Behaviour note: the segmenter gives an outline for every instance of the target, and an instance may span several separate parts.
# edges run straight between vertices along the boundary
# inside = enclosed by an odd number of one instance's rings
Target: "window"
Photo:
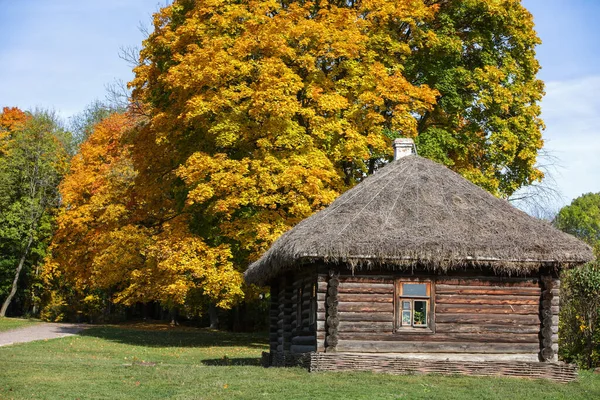
[[[398,280],[396,283],[396,325],[397,331],[421,329],[425,328],[431,330],[430,318],[431,310],[431,283],[427,282],[411,280]]]

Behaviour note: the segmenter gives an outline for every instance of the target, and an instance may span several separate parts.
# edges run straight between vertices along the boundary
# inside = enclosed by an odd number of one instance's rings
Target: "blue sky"
[[[39,107],[54,109],[65,118],[81,111],[94,100],[104,98],[106,85],[118,80],[129,81],[132,77],[130,67],[118,57],[120,47],[140,46],[144,36],[139,29],[140,24],[149,27],[152,13],[165,4],[168,0],[0,0],[0,106],[18,106],[24,109]],[[600,192],[600,180],[596,177],[600,167],[600,26],[596,19],[600,12],[600,0],[523,0],[523,4],[533,13],[537,31],[543,42],[537,51],[542,68],[539,77],[546,82],[546,95],[542,103],[543,118],[547,126],[544,136],[547,150],[557,158],[558,168],[551,171],[563,199],[550,206],[557,209],[585,192]]]

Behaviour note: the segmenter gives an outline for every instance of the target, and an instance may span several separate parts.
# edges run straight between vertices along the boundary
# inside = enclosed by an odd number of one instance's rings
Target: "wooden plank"
[[[475,313],[494,314],[523,314],[538,315],[539,311],[539,306],[537,305],[491,305],[465,304],[437,304],[435,309],[437,314],[448,313],[460,313],[471,314]]]
[[[368,312],[366,313],[375,312],[386,312],[393,313],[394,309],[393,303],[382,303],[360,302],[340,302],[338,305],[338,311],[343,312]]]
[[[389,303],[393,302],[394,298],[392,294],[353,294],[339,292],[338,299],[340,302],[378,302]]]
[[[522,315],[514,314],[516,315],[494,314],[476,314],[472,315],[466,314],[440,314],[436,316],[436,323],[451,323],[474,324],[510,324],[533,325],[539,325],[540,321],[538,315]]]
[[[539,296],[509,296],[505,297],[497,296],[467,296],[459,295],[455,296],[451,295],[435,295],[436,304],[484,304],[489,305],[500,304],[523,305],[539,305],[540,301]]]
[[[522,295],[527,296],[539,296],[542,290],[538,287],[516,287],[494,286],[459,285],[436,284],[436,294],[451,294],[474,295],[505,295],[518,296]]]
[[[468,332],[475,333],[497,333],[538,334],[540,330],[539,323],[538,325],[502,324],[487,324],[483,325],[475,324],[459,324],[440,323],[438,322],[436,329],[436,333],[464,333]]]
[[[433,334],[419,333],[414,333],[411,329],[411,333],[405,332],[388,333],[374,332],[355,332],[339,331],[338,336],[340,340],[388,341],[399,342],[433,342],[437,343],[442,342],[456,342],[489,343],[491,347],[498,343],[527,343],[539,346],[539,336],[537,333],[529,334],[484,333],[486,334],[474,333],[437,333]]]
[[[342,352],[366,352],[370,353],[383,352],[387,353],[400,352],[417,352],[440,353],[470,353],[493,354],[536,354],[539,350],[539,343],[497,343],[493,345],[485,343],[461,342],[446,343],[444,342],[413,342],[373,341],[339,340],[337,347],[337,351]]]

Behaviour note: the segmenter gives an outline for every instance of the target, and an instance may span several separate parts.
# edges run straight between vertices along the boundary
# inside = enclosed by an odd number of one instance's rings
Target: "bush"
[[[563,360],[576,363],[583,368],[591,368],[600,366],[600,330],[597,325],[600,321],[600,266],[597,262],[587,264],[582,267],[563,272],[561,292],[561,305],[559,327],[559,354]]]

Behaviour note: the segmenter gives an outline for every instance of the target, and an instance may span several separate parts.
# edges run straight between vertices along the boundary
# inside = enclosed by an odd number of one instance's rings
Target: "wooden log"
[[[339,343],[339,339],[334,335],[328,335],[325,340],[325,343],[326,351],[337,351],[336,347],[337,347]]]
[[[292,345],[315,345],[316,343],[316,336],[312,335],[314,336],[296,336],[292,337],[291,341]]]
[[[436,326],[436,334],[441,333],[468,333],[466,332],[486,334],[487,333],[505,333],[528,334],[538,334],[540,331],[539,325],[500,324],[487,324],[483,325],[475,324],[454,324],[440,323],[438,322]]]
[[[359,322],[339,321],[338,330],[339,333],[356,332],[387,332],[392,333],[394,329],[394,322],[376,322],[372,321],[368,322]]]
[[[554,351],[551,347],[547,347],[542,349],[541,354],[542,358],[546,361],[552,361],[552,360],[554,356]]]
[[[394,285],[391,283],[387,284],[374,284],[352,283],[343,283],[339,285],[338,290],[339,293],[372,294],[394,294]]]
[[[513,315],[497,314],[476,314],[472,315],[466,314],[441,314],[436,316],[436,323],[451,323],[474,324],[510,324],[533,325],[539,326],[540,322],[538,315],[521,315],[517,314]]]
[[[539,296],[512,296],[508,297],[492,296],[471,296],[435,295],[436,304],[485,304],[490,305],[499,304],[522,305],[539,305]]]
[[[379,283],[394,284],[394,278],[389,275],[375,275],[371,276],[363,275],[340,275],[339,280],[341,285],[348,283]]]
[[[364,321],[366,322],[371,321],[394,322],[394,314],[387,311],[385,312],[373,312],[369,313],[359,312],[339,312],[339,317],[340,321]]]
[[[328,316],[327,319],[327,326],[329,331],[329,328],[336,328],[338,327],[340,322],[338,317],[334,316]]]
[[[488,277],[474,276],[472,277],[465,277],[457,278],[459,277],[450,278],[438,277],[436,286],[443,285],[477,286],[494,286],[517,287],[532,287],[539,288],[539,279],[535,278],[522,278],[491,276]]]
[[[551,319],[554,314],[553,313],[551,308],[549,307],[545,308],[542,308],[540,315],[544,323],[551,323]]]
[[[460,313],[471,314],[475,313],[494,314],[526,314],[537,315],[539,311],[539,306],[535,305],[485,305],[463,304],[440,304],[435,306],[437,315],[444,313]]]
[[[550,332],[550,336],[543,336],[541,343],[544,348],[547,347],[551,347],[553,343],[553,341],[551,337],[551,333]]]
[[[393,303],[394,299],[393,295],[389,294],[355,294],[341,293],[337,296],[340,302],[374,302]]]
[[[435,334],[423,332],[415,332],[416,329],[412,329],[406,332],[399,330],[395,333],[390,332],[386,333],[376,332],[356,332],[338,331],[338,338],[341,340],[379,341],[406,342],[433,342],[437,343],[442,342],[446,343],[457,342],[482,343],[488,343],[491,347],[498,343],[526,343],[538,346],[539,351],[539,336],[537,333],[531,334],[516,334],[494,333],[479,334],[477,333],[448,333],[444,334],[435,332]]]
[[[338,341],[338,333],[337,328],[339,323],[338,314],[339,301],[338,300],[338,292],[339,282],[338,275],[332,270],[329,274],[330,277],[328,281],[327,297],[325,302],[326,306],[326,335],[324,343],[326,351],[331,351],[335,352]]]
[[[459,285],[452,285],[436,284],[436,293],[439,294],[471,295],[503,295],[518,296],[522,295],[527,296],[539,296],[541,292],[540,287],[516,287],[494,286]]]
[[[300,353],[307,353],[311,352],[316,351],[316,344],[312,345],[296,345],[292,344],[290,347],[290,351],[297,354]]]
[[[337,304],[339,300],[338,301],[338,296],[332,295],[331,295],[326,298],[326,302],[325,302],[328,307],[334,304],[335,303]]]
[[[444,343],[446,342],[411,342],[377,341],[339,340],[337,347],[337,352],[363,352],[367,353],[380,352],[386,353],[403,352],[453,353],[470,353],[493,354],[536,354],[539,350],[539,343],[497,343],[493,345],[486,343],[460,342]]]
[[[393,303],[382,303],[360,302],[353,302],[351,303],[345,302],[343,303],[339,303],[337,307],[340,312],[365,312],[369,313],[374,312],[388,312],[393,313],[394,309]]]

